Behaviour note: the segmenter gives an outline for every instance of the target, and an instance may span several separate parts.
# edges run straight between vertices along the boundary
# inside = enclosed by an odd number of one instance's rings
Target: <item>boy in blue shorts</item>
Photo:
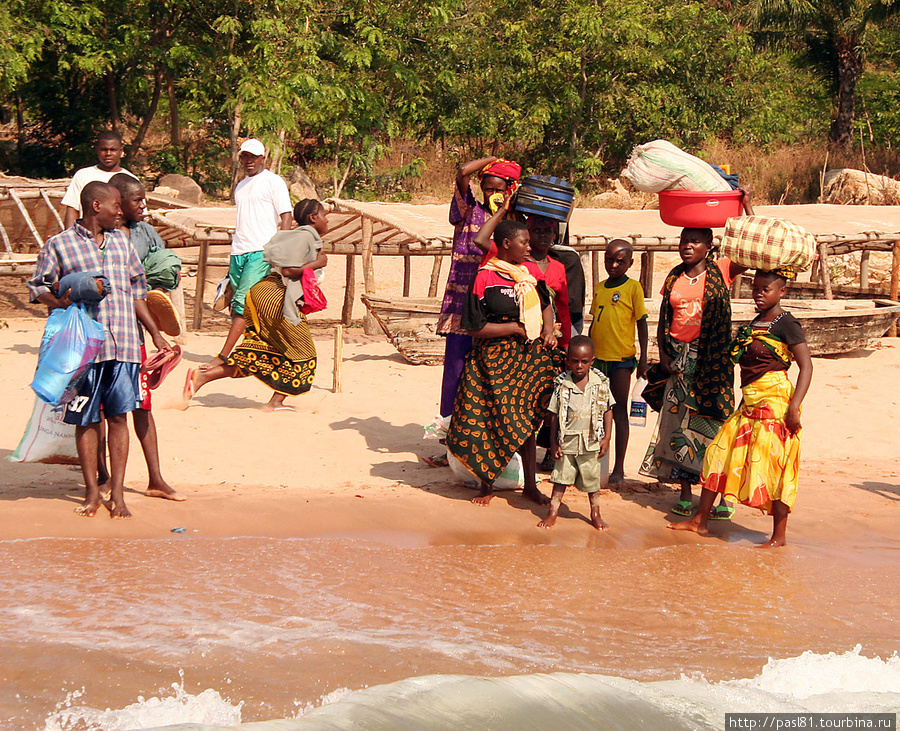
[[[169,349],[146,305],[147,286],[141,263],[128,241],[116,228],[121,213],[119,192],[107,183],[90,182],[81,191],[82,216],[69,228],[48,240],[38,256],[35,273],[27,284],[32,301],[38,301],[52,308],[66,308],[71,304],[68,291],[53,293],[53,286],[61,277],[74,272],[102,272],[112,284],[110,293],[98,303],[86,305],[88,314],[105,327],[106,339],[75,398],[67,406],[63,421],[76,427],[76,445],[85,485],[85,500],[75,511],[80,515],[93,518],[102,503],[98,483],[98,458],[101,420],[105,417],[108,425],[108,440],[111,470],[109,511],[112,518],[131,518],[124,501],[124,479],[129,443],[127,414],[137,408],[141,400],[138,380],[141,359],[138,320],[143,324],[157,349]]]
[[[628,416],[631,374],[637,368],[638,379],[646,375],[648,339],[647,313],[642,288],[638,282],[628,277],[626,273],[633,261],[633,251],[630,243],[622,239],[614,239],[608,245],[603,259],[609,278],[596,286],[591,307],[592,322],[589,332],[595,348],[594,367],[610,379],[613,398],[616,403],[613,409],[613,419],[615,426],[615,463],[609,478],[610,485],[624,480],[624,461],[630,434]],[[636,359],[635,330],[640,344],[640,358]]]

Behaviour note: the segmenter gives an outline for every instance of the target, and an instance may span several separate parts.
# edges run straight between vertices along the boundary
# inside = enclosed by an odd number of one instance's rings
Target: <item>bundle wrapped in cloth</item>
[[[741,266],[769,271],[778,270],[785,274],[793,274],[808,269],[812,264],[816,250],[815,237],[800,226],[786,220],[756,216],[728,218],[720,249],[721,254]]]
[[[657,140],[635,147],[621,175],[630,181],[638,190],[655,193],[666,190],[708,191],[729,191],[733,188],[712,166],[703,160],[687,153],[665,140]]]

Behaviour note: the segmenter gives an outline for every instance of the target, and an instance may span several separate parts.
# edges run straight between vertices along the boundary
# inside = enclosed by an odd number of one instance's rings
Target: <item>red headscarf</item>
[[[485,166],[479,173],[479,181],[486,175],[494,176],[505,180],[510,189],[508,193],[512,194],[518,186],[522,170],[521,166],[512,161],[506,160],[501,158]]]

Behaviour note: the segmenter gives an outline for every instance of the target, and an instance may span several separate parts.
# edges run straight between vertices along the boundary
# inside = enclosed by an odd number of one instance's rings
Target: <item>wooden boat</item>
[[[900,317],[900,303],[884,299],[860,300],[817,300],[785,299],[782,304],[800,320],[804,328],[811,353],[815,356],[840,354],[866,348],[883,335]],[[362,300],[389,339],[406,360],[413,364],[434,365],[443,363],[444,339],[435,334],[435,326],[440,310],[441,300],[437,298],[388,298],[362,295]],[[753,301],[736,299],[732,304],[734,330],[752,320],[757,315]],[[658,318],[658,302],[650,301],[648,305],[651,339],[651,358],[656,354],[655,335]]]
[[[832,291],[834,299],[847,300],[853,299],[860,300],[874,300],[888,297],[888,292],[878,287],[868,287],[862,288],[855,285],[832,285]],[[795,300],[825,300],[824,285],[820,282],[809,282],[789,281],[787,285],[788,289],[788,298]],[[751,291],[753,278],[752,274],[743,274],[740,279],[741,285],[739,298],[748,296]]]
[[[410,298],[402,297],[386,298],[362,294],[361,299],[388,338],[406,360],[414,365],[439,365],[443,363],[444,349],[444,338],[434,333],[441,306],[441,298]]]

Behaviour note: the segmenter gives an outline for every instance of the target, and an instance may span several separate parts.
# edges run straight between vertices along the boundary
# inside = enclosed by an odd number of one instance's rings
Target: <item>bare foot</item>
[[[487,507],[494,496],[493,490],[489,486],[483,485],[476,497],[472,498],[471,502],[476,505],[483,507]]]
[[[599,508],[593,508],[591,511],[591,522],[595,529],[602,531],[607,530],[609,526],[602,520]]]
[[[700,528],[699,523],[700,516],[698,515],[692,519],[668,524],[666,528],[673,530],[678,530],[694,532],[702,536],[708,536],[708,528]]]
[[[550,498],[539,491],[536,486],[531,486],[523,488],[523,496],[535,502],[540,505],[546,505],[550,503]]]
[[[620,483],[624,481],[624,471],[615,471],[610,474],[608,481],[608,484],[615,484]]]
[[[111,500],[107,505],[110,513],[110,517],[114,519],[127,519],[132,517],[132,515],[123,502],[119,504]]]
[[[82,504],[75,508],[75,513],[83,517],[94,517],[101,504],[99,498],[96,500],[85,500]]]
[[[783,540],[777,540],[773,538],[767,542],[759,545],[757,548],[765,549],[766,548],[773,548],[782,547],[786,545],[786,541],[782,539]]]
[[[214,367],[225,364],[225,361],[218,356],[215,357],[203,365],[199,366],[199,370],[204,371],[208,370]]]
[[[537,527],[549,529],[555,525],[557,518],[557,514],[552,513],[537,524]]]
[[[145,497],[158,498],[180,502],[185,501],[186,497],[177,492],[164,481],[150,485],[144,493]]]

